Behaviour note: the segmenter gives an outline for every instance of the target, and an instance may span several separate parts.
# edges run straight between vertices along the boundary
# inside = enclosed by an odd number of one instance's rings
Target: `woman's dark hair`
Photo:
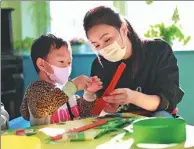
[[[87,33],[93,26],[103,24],[109,25],[115,27],[119,31],[123,22],[126,22],[128,30],[128,34],[127,35],[132,44],[132,48],[133,52],[132,58],[134,62],[134,68],[133,66],[135,73],[137,70],[135,69],[137,69],[140,58],[141,46],[141,41],[139,37],[129,22],[121,16],[118,12],[113,9],[109,7],[103,6],[99,6],[88,11],[85,16],[84,18],[84,22],[83,24],[86,35],[87,37]]]
[[[38,38],[34,40],[32,45],[31,48],[31,58],[34,66],[37,73],[39,73],[39,69],[36,64],[36,62],[38,58],[42,58],[43,59],[47,57],[51,49],[54,48],[58,49],[62,47],[60,46],[67,46],[68,48],[68,43],[62,39],[60,38],[58,38],[52,34],[48,34],[46,35],[42,35]]]

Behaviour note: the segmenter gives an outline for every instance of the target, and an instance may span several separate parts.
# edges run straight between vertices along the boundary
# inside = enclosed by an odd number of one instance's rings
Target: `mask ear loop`
[[[54,74],[53,72],[53,74],[49,72],[47,72],[44,68],[43,70],[49,77]],[[49,65],[50,67],[51,65],[49,63],[44,60],[43,59],[44,63],[45,63]]]
[[[126,37],[124,40],[123,37],[121,35],[120,31],[119,34],[121,38],[123,47],[122,48],[123,50],[126,46]],[[125,41],[125,45],[124,43]]]
[[[124,41],[121,35],[121,33],[119,29],[117,28],[116,28],[119,33],[119,35],[122,41],[122,45],[125,47],[122,47],[123,50],[126,46],[126,37],[125,40],[125,46],[124,45]]]
[[[96,49],[93,44],[89,41],[87,43],[91,49],[97,57],[100,64],[103,68],[104,68],[104,67],[100,59],[99,53],[96,51]]]
[[[51,77],[54,73],[53,74],[48,72],[43,68],[42,70],[46,73],[47,77],[48,78],[50,83],[55,84],[54,80],[51,79]],[[51,65],[43,59],[42,58],[43,62],[44,63],[48,63],[46,64]]]

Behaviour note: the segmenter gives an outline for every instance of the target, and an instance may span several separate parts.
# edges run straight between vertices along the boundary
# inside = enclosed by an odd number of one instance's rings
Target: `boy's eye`
[[[64,61],[59,61],[60,63],[64,63]]]
[[[100,45],[96,45],[95,48],[98,48],[99,46]]]

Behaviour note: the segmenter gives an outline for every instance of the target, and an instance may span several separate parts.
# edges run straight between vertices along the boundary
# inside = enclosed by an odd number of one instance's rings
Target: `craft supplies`
[[[113,77],[113,78],[110,83],[108,87],[103,94],[102,97],[96,100],[95,105],[91,111],[91,114],[95,115],[99,115],[102,110],[106,107],[106,102],[103,100],[101,99],[105,96],[109,95],[115,88],[122,74],[126,67],[126,64],[122,62],[118,67]]]
[[[146,118],[144,119],[135,121],[133,124],[133,135],[135,143],[157,143],[161,144],[176,143],[180,143],[186,140],[186,123],[185,121],[181,119],[167,118]]]
[[[126,113],[115,113],[113,114],[107,114],[103,116],[101,116],[97,117],[101,119],[106,118],[118,118],[116,117],[121,118],[134,118],[134,117]]]
[[[91,124],[90,124],[77,128],[69,130],[68,133],[79,132],[80,132],[93,128],[101,125],[106,124],[107,121],[105,120],[99,120],[95,122]]]
[[[30,136],[36,134],[36,133],[35,129],[18,129],[20,130],[16,130],[15,134],[19,136],[26,135],[26,136]]]
[[[40,139],[36,138],[38,137],[21,136],[9,135],[4,135],[6,136],[1,136],[1,148],[4,149],[41,149],[41,144]]]
[[[72,141],[86,141],[93,140],[97,134],[97,132],[95,131],[87,131],[89,132],[85,132],[73,133],[67,134],[69,140]]]
[[[119,119],[113,119],[107,120],[107,124],[97,127],[96,129],[102,129],[101,132],[94,138],[96,139],[108,133],[109,132],[116,131],[120,131],[121,129],[120,127],[126,124],[130,124],[136,119],[131,118],[125,119],[117,118]],[[125,131],[123,128],[122,131]]]
[[[50,139],[53,141],[65,141],[63,142],[70,141],[88,141],[93,140],[98,133],[96,132],[98,131],[93,130],[93,131],[77,132],[70,133],[66,133],[55,136],[50,136]]]

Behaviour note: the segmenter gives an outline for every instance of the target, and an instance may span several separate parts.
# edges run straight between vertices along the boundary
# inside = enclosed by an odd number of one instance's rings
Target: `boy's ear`
[[[36,61],[36,64],[40,71],[41,69],[41,71],[44,70],[44,61],[40,58],[39,57]]]

